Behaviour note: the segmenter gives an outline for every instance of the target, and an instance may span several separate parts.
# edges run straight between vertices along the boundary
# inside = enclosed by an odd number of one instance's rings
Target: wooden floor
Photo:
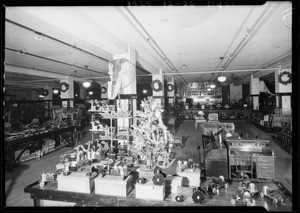
[[[17,165],[12,172],[5,171],[5,186],[6,206],[33,206],[33,203],[28,193],[24,193],[24,187],[29,184],[41,178],[41,174],[45,171],[55,171],[55,166],[59,161],[59,156],[68,150],[73,149],[70,147],[65,147],[44,156],[39,160],[33,160]],[[273,140],[270,133],[266,133],[258,129],[251,124],[245,121],[235,123],[236,133],[247,133],[249,137],[253,137],[258,136],[258,138],[266,139],[270,141],[270,145],[274,152],[276,157],[275,166],[275,180],[279,181],[292,193],[292,160],[291,156],[280,148]],[[199,152],[194,148],[201,144],[201,130],[195,130],[195,121],[184,121],[179,128],[176,134],[183,137],[183,142],[185,146],[181,149],[176,150],[178,159],[183,159],[190,158],[199,159]],[[91,140],[91,132],[87,132],[80,142],[81,143]]]

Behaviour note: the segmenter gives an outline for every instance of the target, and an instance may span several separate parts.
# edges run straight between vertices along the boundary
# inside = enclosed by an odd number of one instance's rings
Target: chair
[[[235,153],[234,157],[236,168],[236,173],[242,177],[242,179],[246,178],[247,179],[252,179],[253,177],[253,155],[248,154],[244,154],[240,153],[236,152],[238,153]]]

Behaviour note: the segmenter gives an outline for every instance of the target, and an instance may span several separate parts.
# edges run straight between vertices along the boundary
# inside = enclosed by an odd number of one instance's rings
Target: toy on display
[[[210,192],[214,194],[218,194],[219,190],[222,188],[228,189],[229,187],[229,183],[226,181],[225,180],[224,176],[221,176],[217,177],[207,177],[208,181],[207,181],[201,186],[204,187],[207,192]]]
[[[175,201],[178,202],[182,202],[188,197],[192,197],[192,199],[194,203],[198,203],[202,204],[204,202],[206,195],[206,193],[202,188],[198,187],[178,187],[177,194],[175,197]]]
[[[267,187],[269,186],[264,186],[262,192],[260,194],[261,197],[264,198],[271,199],[275,204],[279,202],[283,202],[283,198],[282,198],[281,194],[280,194],[275,190],[271,190]]]
[[[39,184],[41,186],[39,187],[44,187],[46,183],[51,182],[52,182],[56,181],[57,177],[57,174],[54,172],[50,172],[48,173],[44,173],[42,174],[42,178]]]

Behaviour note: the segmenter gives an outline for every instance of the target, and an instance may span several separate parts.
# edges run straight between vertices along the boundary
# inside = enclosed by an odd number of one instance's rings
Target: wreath
[[[283,71],[285,72],[281,72],[278,77],[279,84],[280,83],[286,85],[292,82],[292,76],[291,72]],[[283,76],[287,76],[288,79],[286,80],[283,79]]]
[[[47,89],[43,89],[43,94],[44,96],[48,96],[49,92]]]
[[[103,86],[102,88],[101,86],[101,92],[102,94],[107,92],[107,88]]]
[[[174,89],[174,85],[172,84],[168,84],[167,86],[167,90],[168,92],[172,92]]]
[[[162,83],[159,79],[155,79],[157,80],[152,81],[151,88],[152,86],[153,91],[158,92],[162,90]]]
[[[67,82],[62,82],[60,86],[61,86],[61,91],[64,92],[68,91],[69,89],[69,84],[65,83]]]

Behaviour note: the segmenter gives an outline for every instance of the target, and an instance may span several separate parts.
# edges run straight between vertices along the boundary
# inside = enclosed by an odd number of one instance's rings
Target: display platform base
[[[192,186],[198,187],[200,186],[201,180],[200,175],[201,177],[201,171],[198,167],[196,170],[192,171],[189,169],[187,169],[181,172],[176,172],[176,175],[183,177],[182,184],[184,186],[189,186],[194,187]]]
[[[57,176],[58,190],[73,192],[89,193],[93,190],[94,186],[94,180],[85,174],[87,173],[72,172],[72,173],[66,176],[65,176],[62,174],[61,174]]]
[[[160,186],[156,185],[153,184],[152,180],[148,180],[145,184],[136,183],[135,189],[136,187],[136,198],[141,199],[162,200],[160,201],[164,200],[165,196],[165,184]]]
[[[121,179],[121,176],[117,176],[107,175],[102,178],[100,177],[95,178],[94,183],[95,181],[95,194],[107,195],[118,196],[127,196],[129,193],[133,188],[132,180],[132,176],[130,175],[124,180]]]

